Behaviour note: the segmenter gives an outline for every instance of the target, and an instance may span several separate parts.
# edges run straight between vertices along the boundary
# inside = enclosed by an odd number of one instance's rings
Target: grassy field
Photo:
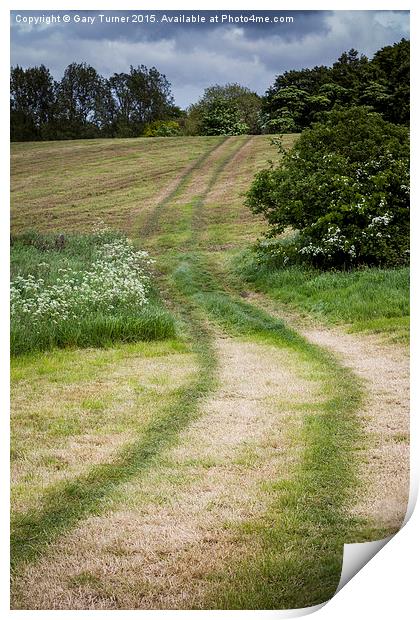
[[[63,248],[55,235],[26,234],[14,238],[11,251],[12,293],[11,352],[17,354],[62,347],[108,346],[115,342],[130,342],[142,340],[156,340],[175,336],[175,325],[173,317],[162,305],[152,282],[150,257],[136,252],[125,237],[105,230],[89,235],[72,234],[62,238]]]
[[[146,219],[149,211],[165,191],[201,157],[220,142],[220,138],[207,138],[167,139],[133,139],[48,142],[13,144],[11,166],[11,227],[13,233],[25,231],[35,223],[38,232],[58,231],[89,232],[98,219],[106,221],[108,226],[132,234],[134,225]]]
[[[118,140],[12,145],[12,228],[21,235],[36,222],[38,234],[76,236],[65,252],[51,252],[48,283],[54,282],[64,256],[82,274],[93,253],[77,249],[98,215],[108,225],[131,236],[136,247],[154,256],[153,281],[159,292],[168,327],[165,341],[120,343],[100,349],[91,341],[85,349],[58,348],[12,356],[12,604],[15,609],[276,609],[314,605],[332,597],[340,577],[343,543],[378,539],[398,529],[405,511],[406,478],[401,474],[398,499],[379,482],[383,500],[398,508],[386,522],[371,511],[373,491],[362,475],[368,467],[379,477],[398,462],[398,472],[406,472],[406,429],[396,423],[387,426],[386,437],[366,422],[370,386],[340,356],[310,341],[289,324],[283,308],[303,310],[315,318],[368,329],[394,330],[407,311],[405,273],[372,271],[326,275],[302,272],[255,273],[249,264],[238,273],[237,258],[264,231],[264,223],[243,207],[244,194],[255,172],[276,154],[268,136],[240,136],[228,138],[185,138]],[[30,246],[17,244],[13,275],[37,274],[46,252]],[[277,304],[276,316],[255,302],[250,286]],[[378,458],[378,447],[384,443],[398,461]],[[368,325],[386,318],[395,323]]]
[[[408,343],[409,335],[409,268],[390,269],[370,268],[348,272],[324,272],[296,267],[292,268],[275,269],[256,264],[249,252],[247,259],[242,255],[236,259],[238,276],[242,278],[256,290],[265,293],[275,300],[324,321],[334,324],[345,324],[351,332],[370,332],[385,335],[392,340]]]

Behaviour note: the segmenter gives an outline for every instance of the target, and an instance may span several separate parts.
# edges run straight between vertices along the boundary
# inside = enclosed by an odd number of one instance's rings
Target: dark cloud
[[[183,11],[146,11],[142,13],[149,16],[148,23],[100,23],[99,14],[118,16],[132,16],[132,11],[13,11],[11,15],[11,50],[12,64],[27,66],[43,63],[51,69],[55,77],[59,78],[67,64],[73,61],[90,63],[104,75],[126,70],[130,64],[154,65],[167,76],[172,84],[177,104],[185,106],[197,99],[205,87],[213,83],[239,82],[263,94],[278,73],[291,69],[331,63],[345,50],[353,47],[370,56],[379,48],[409,36],[409,11]],[[71,15],[70,23],[40,24],[16,23],[17,14],[23,18],[52,15]],[[234,19],[243,16],[270,17],[271,23],[221,23],[221,15],[229,13]],[[161,20],[164,14],[170,17],[200,15],[206,18],[205,23],[169,23]],[[92,24],[73,21],[74,15],[96,18]],[[273,17],[293,16],[293,23],[274,23]],[[210,23],[209,17],[219,15],[219,23]],[[156,22],[150,23],[151,14],[156,15]]]

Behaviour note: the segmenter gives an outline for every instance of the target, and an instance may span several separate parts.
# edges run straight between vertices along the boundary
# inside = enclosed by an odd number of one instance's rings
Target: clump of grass
[[[115,342],[129,342],[141,340],[156,340],[175,336],[175,322],[173,317],[162,305],[153,287],[150,267],[152,262],[147,253],[136,250],[128,239],[116,232],[100,230],[88,235],[70,235],[61,239],[53,236],[28,233],[12,240],[11,260],[12,272],[11,301],[11,352],[16,355],[32,351],[46,350],[56,347],[95,347],[108,346]]]
[[[409,294],[409,271],[407,267],[394,269],[368,268],[349,271],[331,271],[327,272],[298,266],[278,268],[256,262],[252,254],[245,254],[235,260],[235,272],[258,290],[283,303],[287,303],[299,310],[310,313],[331,323],[348,324],[352,331],[374,331],[380,333],[386,333],[400,340],[408,340]]]

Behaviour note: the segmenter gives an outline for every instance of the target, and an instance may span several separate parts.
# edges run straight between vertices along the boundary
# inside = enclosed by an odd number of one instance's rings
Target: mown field
[[[253,264],[248,248],[265,229],[265,224],[243,206],[244,196],[256,171],[277,155],[267,136],[72,141],[12,145],[12,277],[48,272],[47,284],[56,286],[63,260],[81,275],[90,269],[98,248],[92,231],[99,221],[132,239],[136,249],[145,250],[155,259],[148,276],[153,284],[145,309],[139,312],[129,301],[122,311],[76,317],[63,336],[46,325],[43,337],[32,335],[30,322],[17,324],[12,363],[12,599],[14,608],[69,609],[191,608],[268,609],[310,606],[332,597],[340,577],[343,543],[380,538],[398,529],[405,512],[408,483],[407,355],[404,348],[408,325],[408,270],[380,270],[327,274],[298,270],[269,272]],[[22,242],[29,230],[36,231],[37,244]],[[54,239],[63,232],[67,247],[56,249]],[[86,334],[106,334],[106,338],[86,338]],[[374,369],[383,362],[382,380]]]

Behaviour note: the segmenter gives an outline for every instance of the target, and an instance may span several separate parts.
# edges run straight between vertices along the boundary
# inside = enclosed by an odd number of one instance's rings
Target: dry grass
[[[279,494],[275,483],[291,482],[302,463],[304,416],[313,405],[322,407],[321,378],[289,349],[220,337],[216,340],[220,387],[201,405],[201,415],[180,434],[176,445],[153,457],[153,466],[139,476],[123,479],[103,510],[84,518],[48,546],[37,561],[22,567],[13,585],[13,608],[50,609],[200,608],[218,597],[243,559],[270,555],[251,527],[249,535],[238,525],[273,518],[267,508]],[[14,147],[14,226],[20,230],[30,218],[38,217],[40,229],[87,227],[93,215],[102,215],[108,224],[137,231],[147,222],[156,206],[164,205],[148,242],[153,250],[160,253],[158,267],[165,266],[166,250],[205,249],[222,265],[226,260],[226,250],[256,239],[261,224],[243,205],[243,194],[256,170],[265,165],[269,150],[269,137],[231,137],[214,149],[218,139],[91,141],[87,143],[59,143]],[[45,489],[67,476],[71,480],[94,462],[105,462],[162,407],[168,404],[174,392],[190,378],[196,363],[195,357],[163,343],[110,351],[60,352],[49,358],[34,357],[14,371],[16,461],[14,475],[18,485],[14,496],[16,511],[37,505]],[[329,349],[365,381],[371,398],[360,413],[368,439],[363,451],[365,488],[351,512],[393,530],[397,528],[405,511],[408,474],[407,359],[394,348],[365,338],[304,326],[291,313],[288,318],[309,340]],[[286,563],[300,550],[289,551],[287,539],[280,559]],[[307,532],[322,536],[323,531],[315,516]],[[57,191],[48,196],[45,190],[56,182]],[[299,519],[301,494],[293,518]],[[263,298],[252,295],[249,301],[259,304]],[[208,151],[208,157],[194,165]]]
[[[271,136],[254,136],[239,149],[223,170],[216,182],[207,195],[202,211],[200,247],[210,251],[218,251],[236,246],[242,246],[246,243],[255,241],[256,237],[261,234],[265,226],[261,218],[257,217],[243,204],[246,191],[249,189],[249,180],[254,176],[256,172],[267,164],[267,160],[275,156],[276,150],[271,144]]]
[[[365,382],[368,397],[360,413],[367,438],[366,446],[362,453],[363,466],[361,471],[364,487],[354,510],[355,515],[368,518],[378,526],[385,528],[391,533],[398,531],[404,519],[408,503],[410,462],[409,455],[409,358],[404,348],[382,342],[379,337],[346,334],[338,330],[313,329],[304,331],[304,335],[311,341],[332,351]]]
[[[115,608],[181,608],[199,606],[209,589],[208,575],[229,565],[236,558],[254,552],[223,524],[239,522],[262,513],[271,497],[264,494],[261,484],[280,475],[286,478],[290,475],[299,456],[299,446],[290,446],[289,431],[299,420],[298,405],[316,400],[317,384],[298,375],[294,357],[271,346],[220,339],[217,344],[220,361],[220,388],[205,404],[202,417],[183,433],[177,446],[171,450],[142,483],[134,481],[126,485],[113,511],[100,517],[91,517],[51,548],[51,553],[37,564],[28,568],[20,579],[15,597],[18,607],[88,609]]]
[[[366,439],[364,449],[359,451],[363,466],[360,471],[362,485],[353,510],[353,515],[369,519],[376,527],[391,534],[400,528],[405,516],[408,500],[410,472],[409,419],[410,388],[409,365],[409,353],[406,347],[388,341],[379,335],[349,334],[338,328],[330,328],[317,324],[307,315],[299,315],[285,306],[271,300],[261,294],[253,292],[249,297],[254,303],[285,320],[312,342],[331,351],[340,361],[362,379],[368,393],[363,408],[359,413]]]
[[[161,200],[168,188],[176,184],[198,158],[215,144],[219,138],[166,138],[164,149],[160,138],[119,139],[19,144],[12,144],[11,167],[11,210],[12,232],[20,232],[36,224],[37,231],[44,232],[53,230],[68,231],[85,231],[91,228],[93,219],[103,219],[110,226],[132,234],[132,223],[144,217],[157,201]]]
[[[194,355],[172,351],[170,343],[122,346],[117,349],[49,352],[47,366],[43,363],[47,355],[34,356],[25,361],[17,360],[12,383],[12,464],[11,468],[12,488],[12,510],[16,513],[35,508],[42,503],[43,494],[52,485],[63,479],[71,480],[89,469],[95,464],[110,461],[123,445],[133,440],[149,423],[156,411],[170,401],[172,394],[189,380],[195,369]],[[79,364],[79,372],[73,373],[71,367]]]
[[[191,222],[196,206],[209,191],[219,170],[223,171],[229,159],[233,156],[247,139],[241,136],[227,138],[218,146],[185,177],[178,193],[174,195],[170,202],[159,215],[159,220],[155,226],[150,239],[146,241],[145,247],[164,249],[174,249],[178,251],[188,246],[191,235]]]

